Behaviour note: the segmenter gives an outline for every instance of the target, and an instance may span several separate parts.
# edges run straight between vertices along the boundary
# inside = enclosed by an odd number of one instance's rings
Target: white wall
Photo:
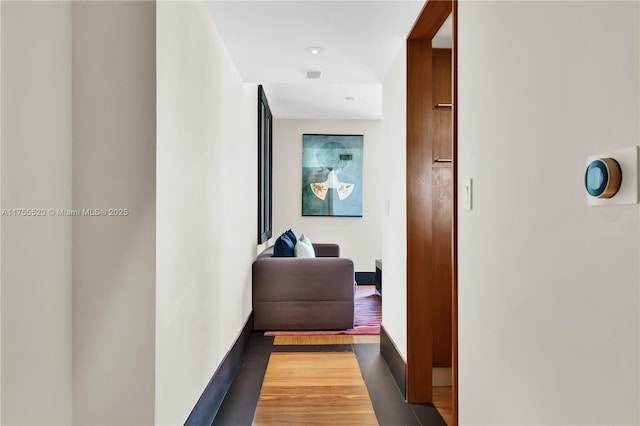
[[[407,319],[406,306],[406,255],[407,249],[406,196],[406,46],[403,45],[383,83],[383,112],[382,131],[384,167],[382,176],[383,180],[384,216],[382,222],[382,256],[383,262],[382,277],[384,300],[382,307],[382,324],[406,362],[406,323]],[[389,207],[387,214],[386,210],[387,201]]]
[[[382,257],[381,234],[383,207],[381,188],[383,183],[382,137],[380,120],[308,120],[274,119],[273,128],[273,235],[276,239],[280,234],[290,228],[298,235],[305,234],[314,242],[339,243],[341,250],[341,256],[351,258],[354,262],[356,272],[375,272],[375,259]],[[363,217],[303,217],[301,213],[302,137],[303,133],[330,134],[363,134]]]
[[[13,425],[39,424],[66,425],[71,423],[71,218],[53,217],[19,217],[2,216],[1,260],[2,266],[1,348],[2,424]],[[1,118],[2,124],[1,209],[28,208],[69,208],[71,204],[71,2],[3,2],[1,29],[2,76]]]
[[[257,86],[243,84],[203,2],[157,2],[157,53],[158,65],[157,238],[156,424],[169,425],[183,424],[217,367],[240,333],[251,311],[251,265],[256,255],[257,233],[257,135]]]
[[[124,217],[75,217],[73,223],[73,423],[85,425],[154,425],[155,379],[155,300],[156,82],[155,27],[156,7],[154,2],[124,2],[73,2],[73,204],[75,208],[127,208],[130,214]]]
[[[2,244],[1,245],[2,237],[2,221],[0,218],[0,425],[2,422],[2,362],[2,298]],[[2,207],[2,160],[1,162],[2,157],[1,153],[2,149],[2,104],[1,100],[2,96],[2,47],[2,24],[1,26],[2,18],[2,4],[0,1],[0,210]]]
[[[473,211],[459,211],[459,377],[460,423],[464,425],[537,424],[623,425],[639,424],[640,376],[640,234],[638,205],[593,208],[586,205],[583,181],[586,156],[638,144],[640,104],[640,18],[639,2],[459,2],[459,178],[474,178]]]

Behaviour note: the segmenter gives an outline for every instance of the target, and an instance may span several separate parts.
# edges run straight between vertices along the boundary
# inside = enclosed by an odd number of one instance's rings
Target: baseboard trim
[[[394,342],[388,334],[384,326],[381,326],[380,333],[380,351],[392,374],[400,391],[405,399],[406,401],[406,364],[396,347]]]
[[[374,285],[375,283],[375,272],[355,272],[355,280],[358,285]]]
[[[241,365],[243,354],[251,336],[253,329],[253,311],[249,316],[243,328],[231,349],[227,353],[213,375],[189,416],[185,422],[185,426],[192,426],[211,425],[228,391],[235,376]]]

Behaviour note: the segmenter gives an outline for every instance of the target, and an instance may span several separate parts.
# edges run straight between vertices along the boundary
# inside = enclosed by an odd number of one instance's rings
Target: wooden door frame
[[[452,361],[452,416],[454,425],[449,426],[459,425],[458,411],[458,316],[458,211],[459,207],[458,198],[458,190],[459,186],[458,175],[458,75],[457,71],[458,67],[458,0],[452,0],[452,22],[453,28],[452,51],[452,124],[453,194],[452,249]]]
[[[407,39],[407,350],[406,393],[408,403],[432,402],[432,367],[433,363],[432,320],[429,310],[425,308],[425,300],[430,300],[431,290],[428,277],[431,271],[433,234],[431,228],[433,213],[431,202],[431,190],[432,178],[431,167],[424,167],[432,163],[432,143],[429,137],[432,125],[431,40],[451,13],[453,22],[452,73],[452,109],[453,185],[452,256],[452,403],[454,424],[458,424],[458,352],[457,287],[458,178],[457,121],[457,24],[458,5],[457,0],[428,0]]]

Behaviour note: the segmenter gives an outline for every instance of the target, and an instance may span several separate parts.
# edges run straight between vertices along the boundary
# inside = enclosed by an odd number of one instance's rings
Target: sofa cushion
[[[296,257],[307,258],[315,258],[315,252],[312,243],[303,233],[295,246],[294,251]]]
[[[294,257],[294,244],[288,236],[284,232],[276,241],[274,245],[273,256],[276,257]]]
[[[285,231],[285,233],[289,238],[293,244],[295,246],[297,242],[297,238],[296,236],[290,228],[289,230]]]

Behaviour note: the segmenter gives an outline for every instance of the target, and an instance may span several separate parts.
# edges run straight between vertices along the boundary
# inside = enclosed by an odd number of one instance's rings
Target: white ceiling
[[[381,119],[382,107],[382,83],[423,5],[425,0],[397,1],[215,1],[208,1],[209,9],[224,42],[244,82],[263,84],[273,114],[275,118],[354,119]],[[310,46],[320,46],[325,49],[320,55],[311,55],[304,50]],[[306,79],[306,71],[322,71],[322,77],[317,80]],[[353,96],[356,100],[344,100]]]
[[[437,34],[433,37],[432,42],[432,48],[452,48],[453,42],[453,30],[452,15],[450,14],[442,25]]]

